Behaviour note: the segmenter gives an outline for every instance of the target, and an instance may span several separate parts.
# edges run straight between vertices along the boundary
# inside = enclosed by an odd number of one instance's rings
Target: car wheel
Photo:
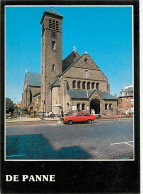
[[[87,120],[88,124],[92,123],[92,120],[88,120],[88,122]]]
[[[72,125],[73,121],[72,123],[72,120],[69,120],[68,123],[70,125]]]

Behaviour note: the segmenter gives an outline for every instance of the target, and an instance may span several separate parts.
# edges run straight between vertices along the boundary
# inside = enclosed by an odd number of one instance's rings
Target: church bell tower
[[[47,11],[45,11],[41,20],[41,70],[41,111],[44,112],[49,112],[52,110],[51,97],[52,99],[51,86],[57,79],[58,75],[62,73],[62,22],[63,16],[58,13],[51,8]]]

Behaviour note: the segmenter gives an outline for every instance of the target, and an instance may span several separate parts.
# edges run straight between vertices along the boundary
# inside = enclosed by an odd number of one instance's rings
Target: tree
[[[14,105],[13,101],[9,98],[6,98],[6,113],[10,113],[9,112],[13,113],[14,111]]]
[[[27,111],[29,110],[25,107],[21,108],[21,111],[25,113],[29,112]]]

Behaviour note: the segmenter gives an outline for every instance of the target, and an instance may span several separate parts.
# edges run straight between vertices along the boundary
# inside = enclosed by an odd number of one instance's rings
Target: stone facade
[[[42,110],[40,110],[45,112],[49,111],[52,111],[51,102],[52,95],[51,94],[51,88],[50,88],[54,81],[56,81],[58,75],[62,73],[62,18],[64,17],[54,14],[52,14],[48,12],[44,12],[41,22],[41,106]]]
[[[33,109],[33,104],[35,100],[35,99],[34,95],[39,92],[40,87],[28,86],[27,87],[24,91],[22,95],[22,107],[28,107],[29,112],[30,111],[34,111],[32,110],[36,111]]]
[[[65,114],[70,114],[80,110],[90,112],[94,111],[94,114],[117,114],[117,99],[110,94],[110,86],[108,82],[108,78],[104,74],[97,65],[87,53],[87,52],[80,56],[74,46],[74,51],[69,55],[62,61],[62,21],[63,17],[51,8],[48,11],[44,12],[43,16],[41,20],[41,63],[40,86],[38,82],[35,85],[36,80],[39,79],[37,74],[33,78],[29,78],[30,82],[34,85],[29,86],[27,81],[25,81],[23,97],[22,103],[29,107],[29,109],[38,112],[52,112],[55,114],[60,115],[62,109]],[[28,96],[26,91],[29,91]]]
[[[33,108],[33,112],[40,112],[41,110],[41,95],[39,93],[35,95],[34,94],[32,106]]]
[[[26,71],[25,73],[24,86],[23,92],[22,95],[22,108],[24,108],[24,107],[28,108],[28,110],[32,112],[32,111],[36,111],[37,110],[35,106],[34,107],[35,96],[37,96],[37,93],[40,94],[41,87],[40,84],[40,75],[36,73],[30,73]],[[41,109],[41,104],[41,103],[37,106],[40,107],[39,109]]]

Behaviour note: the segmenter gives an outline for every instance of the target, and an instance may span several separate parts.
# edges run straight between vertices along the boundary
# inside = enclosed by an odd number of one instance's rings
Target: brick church
[[[73,52],[68,55],[63,61],[62,58],[62,24],[63,16],[58,13],[51,8],[49,10],[44,12],[41,21],[41,73],[35,73],[25,72],[24,89],[22,96],[22,107],[27,107],[29,111],[34,112],[43,112],[47,113],[52,112],[58,115],[61,113],[61,109],[66,114],[78,111],[80,110],[90,112],[94,111],[95,114],[103,114],[107,115],[113,114],[117,114],[117,98],[116,98],[110,94],[110,86],[107,78],[104,74],[88,54],[87,52],[86,52],[80,56],[74,46]]]

